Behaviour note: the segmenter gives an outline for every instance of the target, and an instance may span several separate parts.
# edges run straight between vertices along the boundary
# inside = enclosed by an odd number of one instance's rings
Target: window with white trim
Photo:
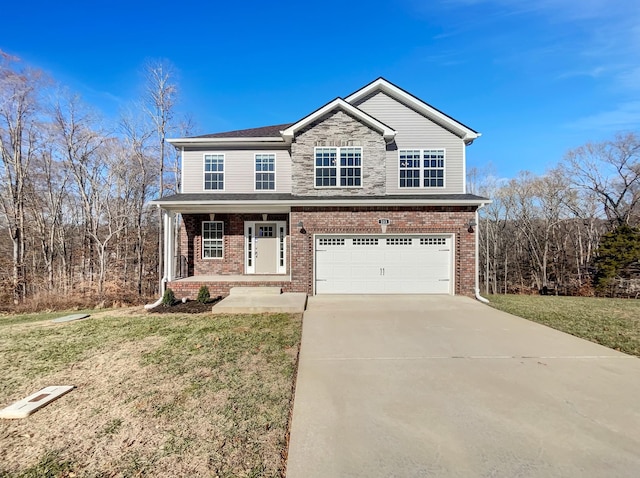
[[[399,150],[399,188],[434,188],[444,187],[445,173],[445,149],[415,149],[413,150]]]
[[[423,164],[424,168],[423,185],[425,187],[444,187],[444,167],[445,155],[444,150],[423,150]]]
[[[255,190],[275,190],[275,164],[276,154],[255,154]]]
[[[223,221],[204,221],[202,224],[202,259],[223,258]]]
[[[362,187],[362,147],[315,147],[315,187]]]
[[[224,190],[224,154],[204,154],[204,190]]]
[[[421,155],[420,150],[399,150],[399,174],[400,182],[399,184],[401,188],[408,187],[420,187],[420,157]]]

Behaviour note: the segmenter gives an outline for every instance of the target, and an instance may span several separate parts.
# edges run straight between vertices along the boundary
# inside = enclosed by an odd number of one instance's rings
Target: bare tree
[[[29,192],[28,197],[29,213],[34,225],[35,240],[39,243],[46,273],[46,287],[49,292],[53,292],[55,287],[54,274],[54,262],[61,245],[59,241],[60,235],[60,229],[64,226],[62,213],[67,194],[67,186],[69,178],[68,170],[56,159],[53,146],[53,140],[50,140],[37,157],[33,159],[30,175]]]
[[[613,140],[596,143],[588,143],[568,152],[564,159],[563,164],[576,187],[593,192],[602,204],[605,215],[614,225],[629,224],[636,213],[640,202],[640,139],[635,133],[617,134]]]
[[[109,194],[112,183],[111,159],[106,148],[111,140],[104,134],[96,123],[96,118],[80,102],[79,97],[60,95],[54,109],[54,129],[57,135],[60,153],[74,180],[73,192],[79,196],[84,221],[84,231],[89,247],[84,249],[86,270],[85,279],[93,283],[95,267],[94,254],[98,255],[98,292],[102,296],[106,269],[106,246],[114,236],[120,225],[111,222],[115,220]],[[104,235],[103,226],[108,231]]]
[[[158,190],[159,197],[164,196],[165,186],[165,150],[167,134],[171,128],[174,115],[174,109],[178,91],[175,81],[176,74],[175,67],[167,60],[149,60],[144,67],[145,85],[144,108],[154,127],[158,148],[158,160],[159,170],[158,179],[159,183]],[[163,239],[162,228],[158,227],[158,273],[161,282],[163,274]],[[162,224],[162,214],[159,210],[159,223]]]
[[[13,297],[15,303],[21,302],[26,296],[25,233],[25,216],[27,185],[29,178],[28,172],[30,165],[40,146],[40,126],[38,116],[40,112],[39,95],[45,82],[42,72],[26,68],[20,70],[13,66],[17,60],[0,51],[0,155],[1,161],[0,174],[2,187],[0,207],[7,222],[13,247],[12,268]]]
[[[136,290],[140,296],[143,292],[143,275],[145,256],[146,231],[143,226],[143,219],[145,212],[145,204],[149,197],[154,191],[152,184],[155,180],[155,168],[150,167],[152,153],[149,144],[153,132],[145,128],[139,118],[130,113],[121,118],[120,126],[123,136],[126,160],[129,170],[134,174],[135,181],[131,186],[133,194],[131,205],[131,215],[133,219],[136,238],[135,248],[136,280]]]

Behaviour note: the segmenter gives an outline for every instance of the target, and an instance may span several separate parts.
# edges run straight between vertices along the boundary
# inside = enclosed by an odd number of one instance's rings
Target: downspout
[[[489,300],[485,298],[480,295],[479,280],[479,231],[480,227],[479,222],[479,215],[478,210],[486,205],[483,202],[478,208],[475,213],[476,230],[475,231],[475,298],[479,301],[485,303],[489,303]]]
[[[168,267],[165,261],[163,276],[161,280],[159,285],[160,297],[154,302],[149,304],[145,304],[144,307],[146,310],[152,309],[160,305],[162,301],[168,279],[167,275]],[[163,214],[163,220],[160,225],[165,231],[166,236],[166,227],[165,220]],[[168,246],[165,240],[165,248]],[[160,208],[160,205],[157,206]]]

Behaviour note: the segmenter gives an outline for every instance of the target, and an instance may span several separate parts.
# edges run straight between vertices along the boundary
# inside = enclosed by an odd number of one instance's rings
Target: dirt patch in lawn
[[[0,420],[0,476],[120,477],[129,476],[283,476],[286,437],[300,334],[301,317],[276,314],[260,316],[161,316],[107,317],[63,327],[16,330],[0,340],[0,346],[7,346],[8,356],[0,359],[0,368],[21,376],[19,384],[0,389],[0,406],[5,406],[47,385],[76,385],[76,389],[27,418],[20,420]],[[42,347],[72,342],[82,349],[73,361],[60,356],[38,373],[46,357],[26,351],[40,343]]]

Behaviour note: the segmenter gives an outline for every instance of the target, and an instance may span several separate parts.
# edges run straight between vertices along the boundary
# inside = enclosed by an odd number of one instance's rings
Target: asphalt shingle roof
[[[224,132],[195,136],[192,138],[244,138],[267,137],[280,137],[280,132],[290,126],[292,123],[276,125],[269,126]]]

